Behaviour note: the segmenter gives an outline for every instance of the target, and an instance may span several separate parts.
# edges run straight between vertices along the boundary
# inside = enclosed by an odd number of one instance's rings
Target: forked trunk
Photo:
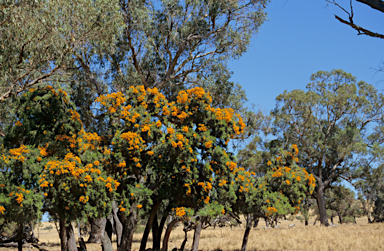
[[[118,246],[118,251],[131,251],[133,238],[134,231],[136,227],[137,221],[137,215],[136,211],[134,207],[132,207],[128,216],[122,215],[121,220],[121,221],[123,225],[123,229],[121,241],[119,248]]]
[[[246,228],[244,234],[241,250],[242,251],[246,251],[247,249],[247,245],[248,239],[252,226],[252,218],[251,214],[247,214],[246,224]]]
[[[152,226],[153,241],[153,245],[152,249],[155,250],[160,250],[161,240],[161,238],[165,223],[168,216],[168,212],[164,212],[164,214],[161,219],[160,224],[159,226],[158,223],[158,222],[154,220]]]
[[[87,242],[90,243],[101,243],[101,239],[104,232],[107,219],[104,217],[105,218],[91,219],[90,224],[91,222],[91,232],[89,238]]]
[[[329,226],[326,209],[325,203],[324,192],[324,188],[323,184],[319,184],[318,188],[317,189],[317,202],[319,211],[320,221],[321,225],[328,226]]]
[[[198,251],[199,241],[200,236],[202,228],[202,224],[201,221],[199,221],[196,226],[195,229],[193,241],[192,247],[191,251]]]

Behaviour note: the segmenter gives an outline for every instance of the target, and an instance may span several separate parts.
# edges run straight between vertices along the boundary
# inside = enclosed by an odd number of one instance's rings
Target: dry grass
[[[252,230],[249,237],[248,250],[382,250],[384,246],[384,224],[379,223],[375,224],[367,224],[367,218],[360,218],[357,225],[339,225],[336,227],[320,227],[319,225],[306,227],[298,221],[283,221],[279,224],[281,228],[269,229],[264,228],[264,222],[260,221],[258,228]],[[244,226],[231,228],[227,227],[214,229],[210,228],[202,231],[200,242],[200,249],[205,251],[214,250],[223,250],[228,251],[240,249],[244,232]],[[40,229],[36,229],[36,235],[39,235],[40,241],[47,244],[46,249],[56,251],[60,251],[59,238],[55,227],[50,230],[41,230],[52,223],[43,223]],[[180,225],[171,234],[169,246],[169,250],[175,247],[180,247],[184,237],[184,233]],[[134,234],[133,250],[138,250],[140,245],[141,234]],[[101,251],[100,244],[87,244],[88,251]],[[192,243],[193,231],[188,233],[188,241],[186,247],[190,247]],[[18,249],[12,248],[0,248],[0,251],[12,251]],[[291,224],[297,225],[292,228],[286,228]],[[148,247],[150,247],[151,240],[149,240]],[[116,242],[113,247],[116,249]]]

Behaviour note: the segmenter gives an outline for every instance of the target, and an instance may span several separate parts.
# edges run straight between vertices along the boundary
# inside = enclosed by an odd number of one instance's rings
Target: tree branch
[[[357,0],[355,1],[360,2],[369,6],[372,8],[384,13],[384,2],[381,0]]]
[[[378,37],[376,38],[384,39],[384,35],[382,34],[377,33],[370,31],[355,24],[353,22],[349,22],[344,20],[336,15],[335,14],[335,18],[342,23],[348,25],[357,31],[358,31],[358,35],[365,35],[373,37]]]

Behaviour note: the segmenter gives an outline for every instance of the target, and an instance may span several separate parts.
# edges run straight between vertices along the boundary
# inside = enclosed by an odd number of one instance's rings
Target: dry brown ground
[[[368,250],[384,250],[384,224],[379,223],[371,224],[367,224],[367,218],[359,218],[356,225],[347,224],[334,227],[328,227],[313,226],[310,221],[310,226],[306,227],[299,221],[283,221],[279,224],[281,228],[270,229],[266,229],[264,222],[260,221],[258,228],[252,230],[249,237],[248,250]],[[200,242],[200,249],[206,251],[211,250],[223,250],[227,251],[240,249],[244,232],[244,226],[231,228],[227,227],[214,229],[210,228],[202,231]],[[54,225],[51,223],[43,223],[41,227],[34,232],[39,236],[40,242],[46,242],[46,250],[60,251],[59,238],[56,229],[46,230],[41,230],[48,225]],[[171,234],[169,246],[169,250],[175,247],[180,247],[184,237],[184,234],[180,225]],[[134,234],[133,250],[138,250],[142,234]],[[87,244],[88,251],[101,251],[100,244]],[[188,241],[186,247],[191,247],[193,232],[188,233]],[[13,251],[18,249],[12,248],[0,248],[0,251]],[[291,224],[297,225],[292,228],[286,227]],[[25,248],[25,250],[37,250],[32,248]],[[148,247],[152,246],[149,239]],[[116,242],[113,247],[116,249]]]

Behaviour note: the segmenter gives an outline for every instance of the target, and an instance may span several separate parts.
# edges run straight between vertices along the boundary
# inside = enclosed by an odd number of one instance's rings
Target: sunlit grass
[[[384,245],[384,224],[380,223],[368,224],[366,218],[359,218],[356,225],[351,224],[339,225],[336,227],[320,227],[318,222],[317,226],[313,226],[313,221],[310,221],[310,225],[306,227],[299,220],[289,221],[282,221],[279,228],[265,228],[265,223],[260,221],[259,226],[251,231],[248,244],[248,250],[381,250]],[[245,228],[244,225],[239,227],[208,228],[202,231],[199,249],[206,251],[220,250],[231,251],[240,249]],[[39,236],[40,241],[47,244],[46,249],[54,251],[60,250],[58,233],[55,228],[48,230],[41,230],[51,223],[44,223],[40,230],[36,229],[35,234]],[[169,251],[176,247],[180,247],[184,237],[184,233],[180,224],[171,234],[169,245]],[[140,246],[141,234],[134,234],[133,250],[138,250]],[[100,244],[87,244],[88,251],[102,251]],[[192,244],[193,231],[188,233],[188,241],[186,246],[189,250]],[[17,250],[16,248],[0,248],[0,251],[10,251]],[[150,237],[147,248],[153,247],[152,246]],[[291,224],[295,224],[295,227],[287,228]],[[116,242],[113,247],[116,249]]]

